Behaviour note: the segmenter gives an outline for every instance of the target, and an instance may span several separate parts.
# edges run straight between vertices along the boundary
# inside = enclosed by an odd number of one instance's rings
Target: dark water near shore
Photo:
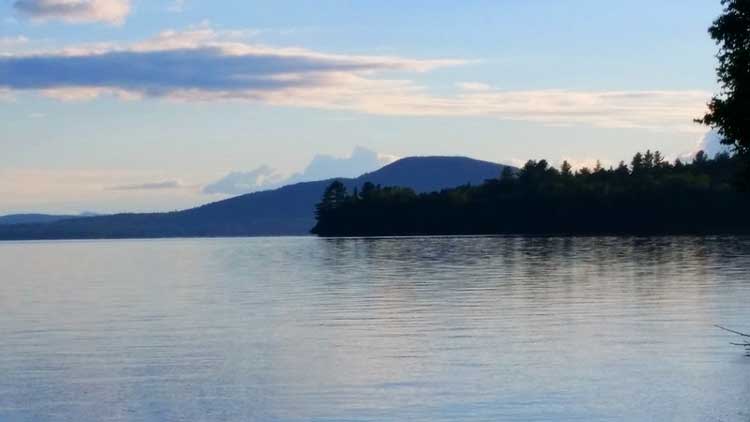
[[[449,238],[361,239],[286,238],[0,243],[0,422],[103,421],[498,421],[554,420],[559,421],[750,421],[750,359],[728,344],[734,338],[712,327],[715,323],[750,331],[750,239],[746,238]]]

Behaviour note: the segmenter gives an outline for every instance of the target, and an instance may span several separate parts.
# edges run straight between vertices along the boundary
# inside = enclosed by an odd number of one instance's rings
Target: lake
[[[750,421],[750,358],[729,343],[737,339],[713,327],[714,323],[750,332],[750,238],[544,238],[480,237],[376,239],[298,238],[197,239],[0,243],[0,422],[171,421]]]

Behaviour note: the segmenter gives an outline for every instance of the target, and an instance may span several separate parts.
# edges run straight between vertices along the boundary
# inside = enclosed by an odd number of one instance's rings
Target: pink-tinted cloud
[[[697,90],[656,90],[608,91],[551,89],[504,91],[479,82],[459,82],[453,94],[437,94],[420,80],[422,74],[436,69],[471,64],[467,61],[454,59],[416,59],[394,56],[332,54],[299,48],[280,48],[249,43],[232,31],[216,31],[206,25],[185,32],[166,31],[154,38],[129,45],[103,44],[68,48],[64,50],[0,56],[0,89],[36,91],[61,100],[90,100],[102,95],[112,95],[122,99],[161,98],[180,101],[247,101],[287,107],[300,107],[395,116],[485,117],[501,120],[538,122],[547,125],[585,125],[610,128],[639,128],[676,131],[701,131],[691,120],[702,112],[710,93]]]
[[[102,22],[110,24],[122,24],[131,11],[129,0],[17,0],[14,4],[14,8],[23,15],[38,21],[58,20],[70,23],[81,23]]]

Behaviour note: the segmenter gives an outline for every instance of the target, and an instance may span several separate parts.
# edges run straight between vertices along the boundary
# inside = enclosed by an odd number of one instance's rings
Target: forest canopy
[[[750,222],[747,217],[750,206],[750,196],[735,189],[735,178],[741,163],[739,157],[722,154],[710,158],[703,152],[698,152],[690,162],[668,161],[658,152],[636,153],[629,164],[622,162],[616,167],[605,168],[599,164],[592,168],[584,168],[574,171],[566,161],[557,169],[544,160],[530,160],[518,172],[506,167],[501,174],[479,186],[463,186],[438,192],[418,194],[409,188],[386,187],[365,183],[359,191],[347,192],[344,186],[336,182],[329,186],[316,210],[317,223],[311,232],[323,236],[458,235],[467,234],[535,234],[545,235],[610,234],[695,234],[750,233]]]

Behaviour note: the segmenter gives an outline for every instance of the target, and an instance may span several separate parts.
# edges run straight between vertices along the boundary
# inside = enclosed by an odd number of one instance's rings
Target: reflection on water
[[[0,243],[0,421],[276,421],[487,420],[750,421],[750,360],[727,343],[733,339],[711,326],[718,323],[742,329],[750,327],[750,239],[741,238],[482,238],[336,239],[303,238]]]

